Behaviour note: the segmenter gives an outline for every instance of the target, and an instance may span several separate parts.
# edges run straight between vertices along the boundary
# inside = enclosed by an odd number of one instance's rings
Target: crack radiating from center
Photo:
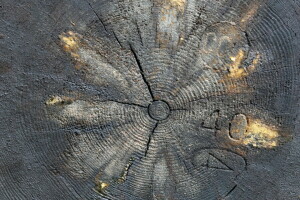
[[[130,49],[135,59],[140,71],[140,73],[142,77],[142,78],[146,85],[148,89],[152,99],[154,101],[155,99],[151,88],[150,85],[145,77],[145,74],[139,59],[136,53],[131,44],[129,44]]]
[[[103,21],[96,11],[94,9],[91,4],[88,0],[84,0],[86,1],[93,12],[95,14],[102,25],[106,32],[108,32],[108,31]]]
[[[156,123],[152,131],[149,135],[148,141],[146,147],[145,154],[144,152],[144,157],[146,157],[148,153],[149,147],[150,149],[150,145],[152,138],[152,137],[154,133],[156,128],[158,127],[159,123],[160,122],[156,122]]]

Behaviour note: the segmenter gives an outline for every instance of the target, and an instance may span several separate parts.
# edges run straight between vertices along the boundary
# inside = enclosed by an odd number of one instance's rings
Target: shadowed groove
[[[153,101],[155,99],[152,92],[151,87],[148,82],[146,78],[145,79],[145,74],[139,59],[138,56],[131,45],[130,44],[130,49],[136,61],[138,68],[139,66],[140,73],[144,82],[147,86],[150,94],[152,98]]]

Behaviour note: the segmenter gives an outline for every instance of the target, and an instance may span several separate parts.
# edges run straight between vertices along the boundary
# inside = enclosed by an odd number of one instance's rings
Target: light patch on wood
[[[245,52],[243,50],[239,50],[238,54],[236,56],[232,57],[230,57],[230,59],[232,62],[233,63],[229,65],[229,73],[228,77],[233,78],[241,78],[247,76],[247,75],[246,71],[242,68],[240,68],[241,65],[245,58]]]
[[[245,145],[251,145],[255,147],[264,148],[272,148],[278,146],[278,138],[279,136],[278,131],[275,126],[268,125],[264,123],[260,120],[254,119],[249,119],[248,122],[247,130],[244,136],[243,143]]]
[[[125,118],[118,115],[123,113],[124,111],[122,109],[122,105],[118,104],[114,102],[100,102],[97,104],[81,100],[76,100],[63,106],[63,109],[57,114],[56,118],[60,124],[65,125],[74,122],[80,122],[86,124],[98,124],[107,123],[111,120],[125,120]],[[134,107],[132,110],[128,111],[129,112],[133,112],[135,111]],[[115,116],[112,116],[111,113],[115,113]]]
[[[176,8],[180,11],[182,12],[183,11],[185,6],[186,0],[169,0],[169,2],[171,6]]]
[[[246,67],[241,66],[246,59],[245,55],[245,51],[241,50],[239,50],[238,54],[235,56],[230,57],[230,59],[232,63],[228,65],[228,71],[230,71],[217,82],[222,83],[225,85],[226,93],[231,94],[244,93],[248,93],[253,92],[253,88],[249,87],[248,83],[243,78],[254,72],[259,64],[261,59],[261,54],[257,53],[255,58],[252,60],[251,64]]]
[[[245,134],[247,127],[247,120],[246,116],[242,114],[237,114],[233,119],[231,123],[230,132],[230,136],[234,139],[239,140],[239,138],[243,137]]]
[[[45,103],[45,104],[50,106],[53,105],[68,104],[72,103],[73,100],[71,98],[65,97],[55,96],[53,96],[49,98]]]
[[[229,82],[225,82],[224,80],[224,82],[226,86],[226,93],[229,94],[235,94],[248,93],[252,93],[254,91],[253,88],[249,87],[249,86],[246,81],[240,82],[241,81],[237,82],[233,81]]]
[[[236,79],[240,79],[245,77],[247,76],[255,70],[260,61],[261,56],[260,56],[259,52],[253,60],[251,65],[246,68],[241,67],[242,64],[245,59],[246,59],[244,51],[240,49],[236,56],[229,57],[232,62],[229,66],[229,71],[228,78]]]
[[[67,52],[71,54],[72,58],[76,61],[75,68],[79,70],[81,69],[86,70],[85,76],[94,83],[102,86],[106,86],[114,84],[117,80],[120,85],[125,88],[129,88],[129,83],[121,72],[109,63],[105,57],[103,56],[91,46],[88,43],[80,34],[75,33],[71,31],[66,32],[68,33],[64,33],[59,36],[63,49]]]
[[[184,37],[180,30],[181,30],[181,22],[183,15],[184,9],[185,11],[186,0],[165,0],[161,1],[157,1],[157,6],[160,10],[160,11],[158,15],[158,26],[156,39],[159,44],[161,48],[166,48],[170,45],[171,47],[175,47],[180,44],[184,41]]]
[[[58,96],[54,96],[52,97],[45,102],[46,105],[54,105],[59,104],[64,100],[60,97]]]
[[[98,181],[100,182],[96,183],[96,190],[100,193],[104,193],[105,191],[109,186],[109,184],[104,182],[103,182]]]
[[[257,13],[259,8],[260,7],[258,3],[254,3],[248,7],[251,7],[249,11],[242,15],[242,17],[240,21],[240,24],[242,28],[245,28],[251,21]]]
[[[94,189],[98,192],[102,194],[104,194],[105,190],[111,185],[109,183],[105,182],[100,179],[101,175],[101,173],[98,173],[95,178],[94,181],[95,181],[95,185],[96,185]]]
[[[235,116],[231,122],[230,135],[231,138],[237,141],[238,144],[243,145],[248,145],[259,148],[272,148],[278,146],[279,135],[278,130],[275,126],[271,125],[268,125],[260,119],[246,118],[246,116],[242,114],[239,114]]]

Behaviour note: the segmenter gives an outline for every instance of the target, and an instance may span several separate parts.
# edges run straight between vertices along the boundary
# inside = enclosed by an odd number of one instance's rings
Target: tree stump
[[[73,199],[152,200],[210,200],[227,199],[240,200],[253,199],[257,200],[276,199],[293,200],[300,199],[299,97],[300,47],[300,2],[296,0],[74,0],[53,0],[49,1],[27,0],[0,0],[0,47],[1,104],[0,199],[35,199],[66,200]]]

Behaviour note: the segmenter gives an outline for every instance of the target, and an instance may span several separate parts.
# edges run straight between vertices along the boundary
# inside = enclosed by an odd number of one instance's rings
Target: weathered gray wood
[[[0,5],[0,115],[1,119],[0,162],[0,200],[15,199],[67,199],[98,199],[213,200],[217,199],[252,200],[278,199],[295,200],[300,198],[299,96],[300,48],[300,2],[295,0],[83,0],[1,0]]]

